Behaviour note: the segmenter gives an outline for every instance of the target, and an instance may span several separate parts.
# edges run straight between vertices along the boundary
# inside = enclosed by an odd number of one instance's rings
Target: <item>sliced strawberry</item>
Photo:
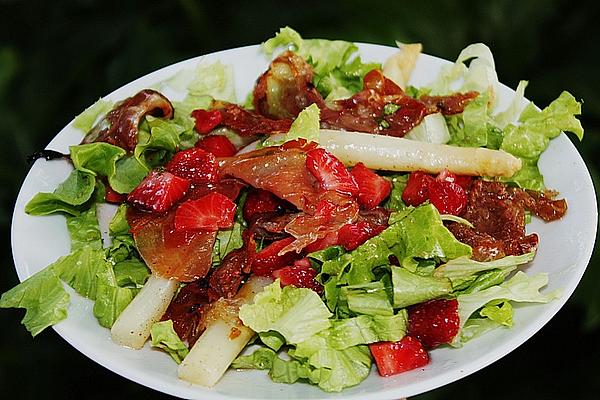
[[[290,244],[295,240],[292,236],[288,238],[282,239],[274,242],[269,245],[256,254],[251,266],[252,272],[257,275],[264,276],[271,275],[272,272],[291,264],[299,256],[294,252],[288,252],[280,256],[279,253],[282,249]]]
[[[189,200],[181,204],[176,210],[174,224],[176,230],[190,231],[191,230],[198,230],[215,231],[219,229],[225,229],[233,226],[236,208],[236,204],[227,197],[217,192],[213,192],[196,200]]]
[[[255,215],[263,213],[276,211],[280,209],[284,206],[284,202],[269,191],[259,189],[249,191],[243,207],[243,216],[246,221],[251,221]]]
[[[196,143],[195,146],[203,149],[208,152],[212,153],[216,157],[230,157],[235,155],[237,151],[235,147],[232,143],[226,136],[220,135],[208,135],[203,138]]]
[[[447,181],[436,180],[431,181],[428,188],[429,198],[430,202],[436,207],[441,214],[445,214],[460,215],[465,210],[467,202],[467,196],[465,191],[461,186],[456,183]]]
[[[208,134],[223,121],[223,116],[219,110],[205,110],[200,109],[192,111],[191,115],[195,120],[195,129],[198,133],[203,134]]]
[[[176,153],[170,161],[166,164],[165,168],[170,172],[180,177],[188,179],[197,184],[214,183],[218,182],[219,178],[218,171],[218,165],[214,155],[200,148],[191,148]]]
[[[410,173],[407,184],[402,194],[402,199],[404,203],[408,205],[417,206],[423,203],[429,198],[428,189],[429,185],[434,179],[432,176],[424,172],[418,171]]]
[[[429,363],[429,355],[418,340],[410,336],[406,336],[398,342],[381,342],[369,344],[369,348],[377,366],[379,374],[385,377],[425,366]]]
[[[408,307],[409,323],[408,334],[419,339],[426,349],[431,349],[438,346],[438,345],[451,342],[458,332],[460,324],[458,312],[458,301],[455,299],[448,300],[443,299],[439,300],[433,300]]]
[[[126,201],[127,197],[127,195],[116,192],[110,185],[106,184],[105,187],[105,200],[107,203],[120,204]]]
[[[310,261],[306,258],[295,261],[294,265],[285,267],[272,272],[272,277],[275,279],[279,278],[282,287],[290,285],[301,288],[308,288],[320,294],[323,290],[323,287],[314,279],[318,272],[311,266]]]
[[[358,200],[360,205],[367,209],[372,209],[378,206],[383,200],[389,196],[392,186],[391,182],[365,167],[363,163],[359,163],[351,169],[351,173],[359,187]]]
[[[358,186],[353,176],[335,156],[322,148],[317,148],[307,152],[306,167],[317,180],[323,189],[328,190],[334,190],[341,193],[353,196],[357,195],[359,191]]]
[[[375,225],[363,220],[356,223],[344,225],[338,232],[338,244],[342,245],[347,250],[353,250],[371,238],[382,232],[386,227],[382,225]]]
[[[134,206],[142,210],[160,213],[165,212],[168,210],[185,195],[190,186],[190,180],[175,175],[169,172],[152,171],[127,197],[127,201]]]

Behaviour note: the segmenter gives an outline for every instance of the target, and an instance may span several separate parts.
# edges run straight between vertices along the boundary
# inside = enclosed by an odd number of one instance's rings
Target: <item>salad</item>
[[[439,346],[458,346],[494,328],[511,326],[514,302],[549,302],[559,294],[539,292],[548,283],[545,274],[528,275],[525,271],[543,237],[524,230],[531,217],[553,222],[567,213],[567,203],[545,185],[536,163],[550,141],[564,131],[584,136],[578,116],[582,105],[566,91],[542,111],[524,99],[525,81],[519,84],[514,102],[501,111],[496,108],[497,80],[491,52],[482,43],[469,46],[426,87],[406,86],[420,53],[420,45],[400,45],[400,51],[381,65],[362,61],[353,43],[318,39],[307,40],[288,27],[261,45],[272,60],[243,104],[236,104],[231,68],[220,63],[199,66],[195,72],[181,73],[116,104],[100,100],[74,120],[73,125],[82,131],[82,144],[71,146],[68,154],[43,152],[43,156],[66,158],[74,165],[70,176],[51,193],[38,193],[24,208],[29,215],[64,214],[71,239],[71,252],[1,296],[0,307],[19,307],[27,309],[23,324],[34,335],[66,318],[70,298],[62,282],[94,301],[93,313],[100,325],[110,329],[114,343],[141,349],[148,340],[179,363],[178,375],[182,380],[213,387],[227,369],[263,369],[277,383],[307,382],[332,393],[358,384],[370,374],[373,362],[382,377],[428,366],[429,351]],[[108,237],[102,237],[97,212],[106,202],[114,206]],[[175,102],[167,94],[182,85],[187,95]]]

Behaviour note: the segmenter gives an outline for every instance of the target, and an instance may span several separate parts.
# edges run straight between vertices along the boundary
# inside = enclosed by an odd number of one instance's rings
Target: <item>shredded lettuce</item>
[[[431,276],[423,276],[409,271],[401,267],[392,266],[393,299],[394,307],[401,308],[420,303],[447,295],[452,292],[452,285],[449,279],[445,278],[439,278]]]
[[[189,352],[188,347],[182,341],[177,334],[174,329],[172,320],[168,320],[154,323],[151,329],[151,346],[164,350],[174,359],[177,364],[180,364]]]
[[[320,331],[330,326],[329,318],[331,314],[318,295],[310,289],[287,286],[282,289],[278,279],[273,284],[269,285],[260,293],[255,296],[253,304],[245,304],[240,308],[239,315],[244,324],[257,332],[277,331],[285,338],[288,343],[295,344],[305,340]]]
[[[98,223],[96,212],[96,206],[92,205],[88,210],[83,212],[77,216],[67,216],[66,221],[67,227],[71,240],[71,250],[76,250],[83,247],[90,247],[96,249],[102,248],[102,239]]]

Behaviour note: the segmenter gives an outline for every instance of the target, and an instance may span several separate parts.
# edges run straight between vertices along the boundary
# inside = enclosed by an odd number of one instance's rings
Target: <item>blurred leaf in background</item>
[[[577,145],[597,183],[600,147],[600,13],[595,1],[490,0],[440,1],[324,1],[306,0],[302,2],[244,1],[215,2],[184,0],[166,2],[73,0],[41,1],[0,0],[0,149],[4,150],[0,159],[0,246],[3,256],[0,263],[0,293],[18,283],[10,255],[10,221],[15,197],[27,171],[25,156],[44,147],[74,116],[101,96],[142,75],[169,64],[209,52],[261,42],[285,25],[293,26],[306,38],[318,37],[394,45],[394,41],[422,42],[427,53],[453,60],[468,43],[483,41],[493,49],[500,81],[514,88],[520,79],[530,80],[527,96],[543,107],[566,89],[585,102],[582,121],[587,133],[583,143]],[[472,376],[416,398],[430,399],[595,398],[600,391],[599,371],[600,346],[600,254],[597,250],[578,290],[557,317],[517,351]],[[23,399],[83,397],[93,399],[116,395],[135,400],[168,397],[119,377],[80,355],[50,330],[33,340],[18,322],[23,312],[3,309],[0,315],[0,391],[4,397]]]

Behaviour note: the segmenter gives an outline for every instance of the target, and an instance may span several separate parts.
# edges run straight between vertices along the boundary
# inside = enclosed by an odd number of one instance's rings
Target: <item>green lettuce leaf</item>
[[[408,315],[406,310],[401,310],[398,314],[385,316],[379,315],[370,316],[368,315],[362,315],[351,318],[335,320],[333,321],[328,341],[333,348],[337,350],[343,350],[356,345],[373,343],[383,341],[389,341],[396,342],[403,338],[406,333],[408,325]]]
[[[235,82],[233,74],[233,68],[229,65],[223,64],[219,61],[210,64],[200,63],[196,68],[193,79],[187,87],[189,93],[194,96],[210,96],[216,99],[236,103],[237,99],[235,91]]]
[[[344,298],[347,303],[348,309],[356,314],[362,314],[388,316],[393,315],[393,309],[383,282],[379,281],[347,286],[342,286],[340,295]]]
[[[565,91],[547,107],[540,111],[531,102],[523,111],[519,119],[519,124],[511,124],[505,127],[501,149],[522,159],[524,165],[523,169],[513,176],[504,181],[515,183],[519,186],[528,189],[541,190],[545,188],[542,176],[537,166],[538,158],[546,149],[551,139],[555,138],[562,132],[572,132],[582,141],[584,131],[581,122],[575,117],[581,114],[581,104],[569,93]]]
[[[392,185],[392,189],[389,197],[384,206],[389,209],[396,211],[406,210],[407,206],[402,199],[402,194],[407,184],[409,174],[397,174],[390,177]]]
[[[99,98],[96,102],[86,109],[74,119],[73,123],[73,127],[82,131],[86,133],[91,130],[98,118],[102,116],[112,109],[113,105],[114,104],[110,101]]]
[[[77,170],[73,170],[64,182],[58,185],[53,193],[38,192],[25,206],[25,212],[31,215],[46,215],[61,212],[72,215],[79,215],[83,210],[87,208],[82,205],[91,199],[95,189],[95,176],[89,173]]]
[[[516,256],[508,256],[495,260],[484,262],[473,260],[465,256],[460,257],[450,260],[436,268],[433,275],[437,277],[445,277],[450,279],[453,283],[461,279],[468,278],[481,272],[496,269],[509,269],[512,267],[528,263],[533,260],[535,256],[535,252],[531,252]]]
[[[402,267],[392,266],[393,299],[394,307],[399,308],[403,308],[411,305],[420,303],[447,295],[452,292],[452,285],[449,279],[445,278],[439,278],[431,276],[424,276],[413,273]]]
[[[243,246],[242,234],[242,226],[239,222],[235,222],[232,228],[224,230],[219,230],[213,247],[212,256],[212,265],[219,265],[227,254]]]
[[[177,124],[171,120],[167,120],[160,118],[155,118],[151,116],[147,116],[145,120],[145,129],[140,129],[138,136],[138,143],[134,150],[134,155],[137,160],[148,169],[164,164],[178,148],[180,143],[180,136],[185,132],[185,127]]]
[[[131,192],[145,178],[149,171],[150,170],[134,156],[127,156],[117,161],[115,165],[115,173],[111,176],[108,177],[110,186],[117,192],[123,194]]]
[[[309,289],[291,286],[281,287],[278,279],[274,283],[264,288],[264,290],[256,295],[253,304],[245,304],[240,308],[239,315],[244,324],[257,332],[275,331],[281,334],[288,343],[294,344],[307,339],[318,332],[330,326],[329,318],[331,314],[317,293]]]
[[[519,270],[512,278],[501,284],[470,294],[459,295],[457,298],[459,304],[458,311],[461,327],[465,324],[468,319],[475,311],[493,301],[500,300],[506,301],[525,302],[546,303],[556,298],[560,295],[557,291],[546,294],[540,293],[539,290],[547,284],[548,280],[547,274],[540,273],[531,277]]]
[[[82,296],[95,300],[96,298],[98,283],[98,274],[107,269],[112,269],[111,265],[106,261],[103,249],[97,249],[87,246],[78,249],[66,256],[62,257],[48,267],[55,271],[58,276]]]
[[[154,323],[151,329],[151,346],[162,349],[170,355],[174,360],[179,365],[189,352],[187,347],[178,336],[173,327],[173,320],[167,320]]]
[[[232,363],[230,368],[237,369],[246,369],[269,370],[273,367],[273,362],[277,355],[274,351],[269,348],[257,348],[252,354],[248,355],[238,356]]]
[[[505,301],[498,305],[491,304],[485,306],[481,309],[479,313],[482,317],[486,317],[501,325],[512,327],[513,321],[512,319],[513,315],[513,309],[509,301]]]
[[[90,247],[96,249],[101,249],[103,245],[96,212],[96,206],[92,205],[88,210],[83,212],[77,216],[67,216],[66,221],[68,230],[71,240],[71,250],[76,250],[83,247]]]
[[[25,316],[21,322],[34,337],[48,327],[61,321],[67,317],[67,311],[70,300],[70,296],[66,291],[56,272],[51,268],[47,268],[38,272],[0,296],[0,308],[22,308],[26,309]]]
[[[71,159],[76,169],[96,175],[108,177],[112,176],[115,172],[115,163],[126,154],[125,150],[117,146],[102,142],[95,143],[83,144],[69,147]]]
[[[114,270],[109,263],[105,263],[97,272],[97,277],[96,300],[93,309],[93,313],[100,325],[110,329],[118,317],[139,291],[136,289],[119,287],[117,281]]]
[[[149,269],[143,261],[135,257],[130,258],[116,263],[113,268],[117,285],[120,287],[136,288],[141,289],[149,277],[151,273]]]

